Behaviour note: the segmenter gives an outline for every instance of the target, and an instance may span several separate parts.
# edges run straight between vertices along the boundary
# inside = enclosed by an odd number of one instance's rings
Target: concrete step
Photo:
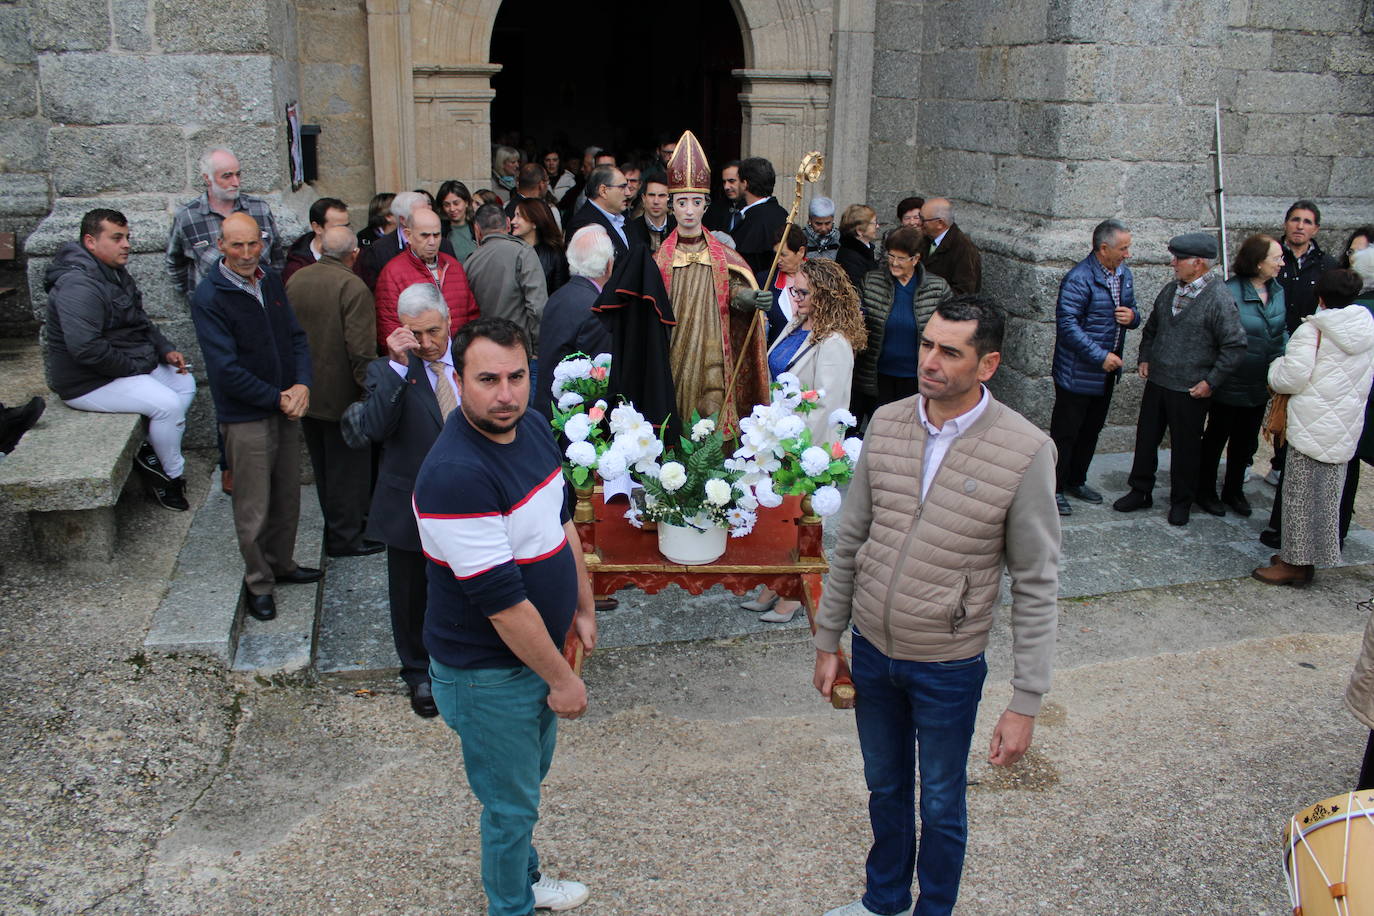
[[[313,664],[323,580],[322,580],[315,583],[299,585],[278,585],[274,590],[278,614],[272,621],[259,621],[241,612],[239,616],[243,624],[232,666],[234,670],[256,672],[266,675],[304,670]],[[299,565],[323,568],[323,518],[314,486],[302,486],[295,558]]]
[[[391,631],[388,594],[386,552],[364,557],[330,559],[323,587],[319,640],[315,664],[318,672],[345,675],[369,675],[400,670]]]
[[[278,619],[259,622],[243,613],[243,567],[234,532],[231,498],[222,492],[218,473],[211,480],[208,495],[196,512],[166,593],[156,612],[144,645],[161,652],[189,652],[211,656],[238,670],[258,670],[268,673],[300,670],[312,664],[321,584],[284,586],[277,588]],[[303,486],[301,494],[301,511],[296,550],[297,563],[317,567],[322,557],[322,518],[313,486]]]

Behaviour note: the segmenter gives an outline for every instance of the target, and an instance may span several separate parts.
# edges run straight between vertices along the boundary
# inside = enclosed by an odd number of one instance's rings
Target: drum
[[[1325,799],[1295,814],[1285,828],[1285,866],[1288,888],[1295,916],[1374,916],[1374,790],[1365,790]]]

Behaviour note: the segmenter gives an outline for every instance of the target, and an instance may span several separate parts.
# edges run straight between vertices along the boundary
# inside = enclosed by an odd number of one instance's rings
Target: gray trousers
[[[228,464],[234,475],[233,510],[236,534],[245,565],[245,582],[250,593],[257,595],[273,594],[276,576],[292,572],[298,567],[293,558],[299,515],[300,491],[299,466],[300,423],[278,414],[263,420],[219,424]]]

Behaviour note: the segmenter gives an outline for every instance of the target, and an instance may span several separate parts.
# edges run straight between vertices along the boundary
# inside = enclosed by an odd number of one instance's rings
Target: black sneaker
[[[0,453],[7,454],[12,451],[22,436],[38,422],[46,407],[46,403],[42,397],[35,396],[22,407],[0,408]]]
[[[186,511],[190,508],[189,503],[185,497],[185,480],[183,476],[171,480],[164,484],[152,484],[150,488],[156,501],[163,507],[175,511]]]
[[[168,484],[173,480],[166,473],[159,459],[150,444],[145,440],[140,446],[135,456],[135,464],[146,476],[154,486]]]

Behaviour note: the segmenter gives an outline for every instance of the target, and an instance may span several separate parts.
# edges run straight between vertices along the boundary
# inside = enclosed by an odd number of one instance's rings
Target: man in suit
[[[739,160],[731,160],[722,168],[721,175],[722,194],[720,198],[711,201],[702,219],[702,225],[709,231],[723,231],[728,233],[733,230],[739,218],[739,208],[743,205],[739,182]]]
[[[427,718],[437,715],[430,684],[429,658],[422,639],[427,598],[426,564],[411,503],[416,477],[447,416],[457,406],[450,341],[450,319],[447,306],[434,283],[419,282],[403,290],[396,309],[401,324],[385,339],[388,356],[374,361],[367,368],[364,408],[358,420],[358,432],[383,448],[366,534],[387,545],[389,599],[394,641],[415,714]]]
[[[427,197],[419,192],[405,191],[395,195],[390,208],[396,220],[396,229],[383,235],[361,252],[354,266],[354,270],[364,281],[370,290],[375,294],[379,276],[386,264],[409,247],[412,220],[415,210],[420,209],[432,211]],[[439,250],[451,257],[457,257],[448,238],[445,234],[441,238]]]
[[[946,280],[956,295],[978,293],[981,287],[981,254],[977,248],[955,223],[951,201],[944,198],[932,198],[925,201],[920,210],[922,231],[931,245],[924,259],[926,269]]]
[[[630,239],[626,231],[624,214],[628,184],[623,173],[613,165],[597,166],[591,173],[586,184],[587,202],[577,211],[567,225],[567,234],[571,235],[584,226],[598,223],[606,230],[615,250],[615,258],[620,261],[629,251]]]
[[[650,171],[644,175],[643,188],[641,195],[642,213],[627,223],[627,235],[633,239],[638,237],[651,253],[656,252],[664,239],[676,226],[676,221],[670,210],[670,196],[668,191],[666,174],[661,171]]]
[[[286,285],[289,299],[308,340],[314,382],[310,404],[301,422],[314,473],[317,493],[325,523],[325,551],[331,557],[362,556],[382,551],[384,544],[363,540],[371,478],[370,454],[347,447],[339,426],[344,409],[360,397],[368,365],[375,357],[375,309],[372,295],[351,268],[359,253],[356,235],[346,226],[331,226],[322,232],[319,260],[296,271]]]
[[[773,196],[776,175],[772,163],[760,157],[749,157],[739,164],[739,182],[744,204],[740,211],[738,223],[731,232],[736,244],[736,249],[753,270],[759,285],[764,285],[775,251],[770,242],[776,238],[780,228],[788,219],[788,213]]]
[[[609,327],[591,309],[611,275],[614,265],[614,250],[606,231],[598,225],[589,225],[577,231],[568,245],[567,254],[571,279],[550,297],[544,308],[538,336],[538,364],[545,367],[542,376],[551,379],[553,368],[566,357],[577,351],[593,356],[611,351],[612,341]],[[547,418],[552,416],[552,397],[550,384],[537,384],[532,399],[532,408]]]

